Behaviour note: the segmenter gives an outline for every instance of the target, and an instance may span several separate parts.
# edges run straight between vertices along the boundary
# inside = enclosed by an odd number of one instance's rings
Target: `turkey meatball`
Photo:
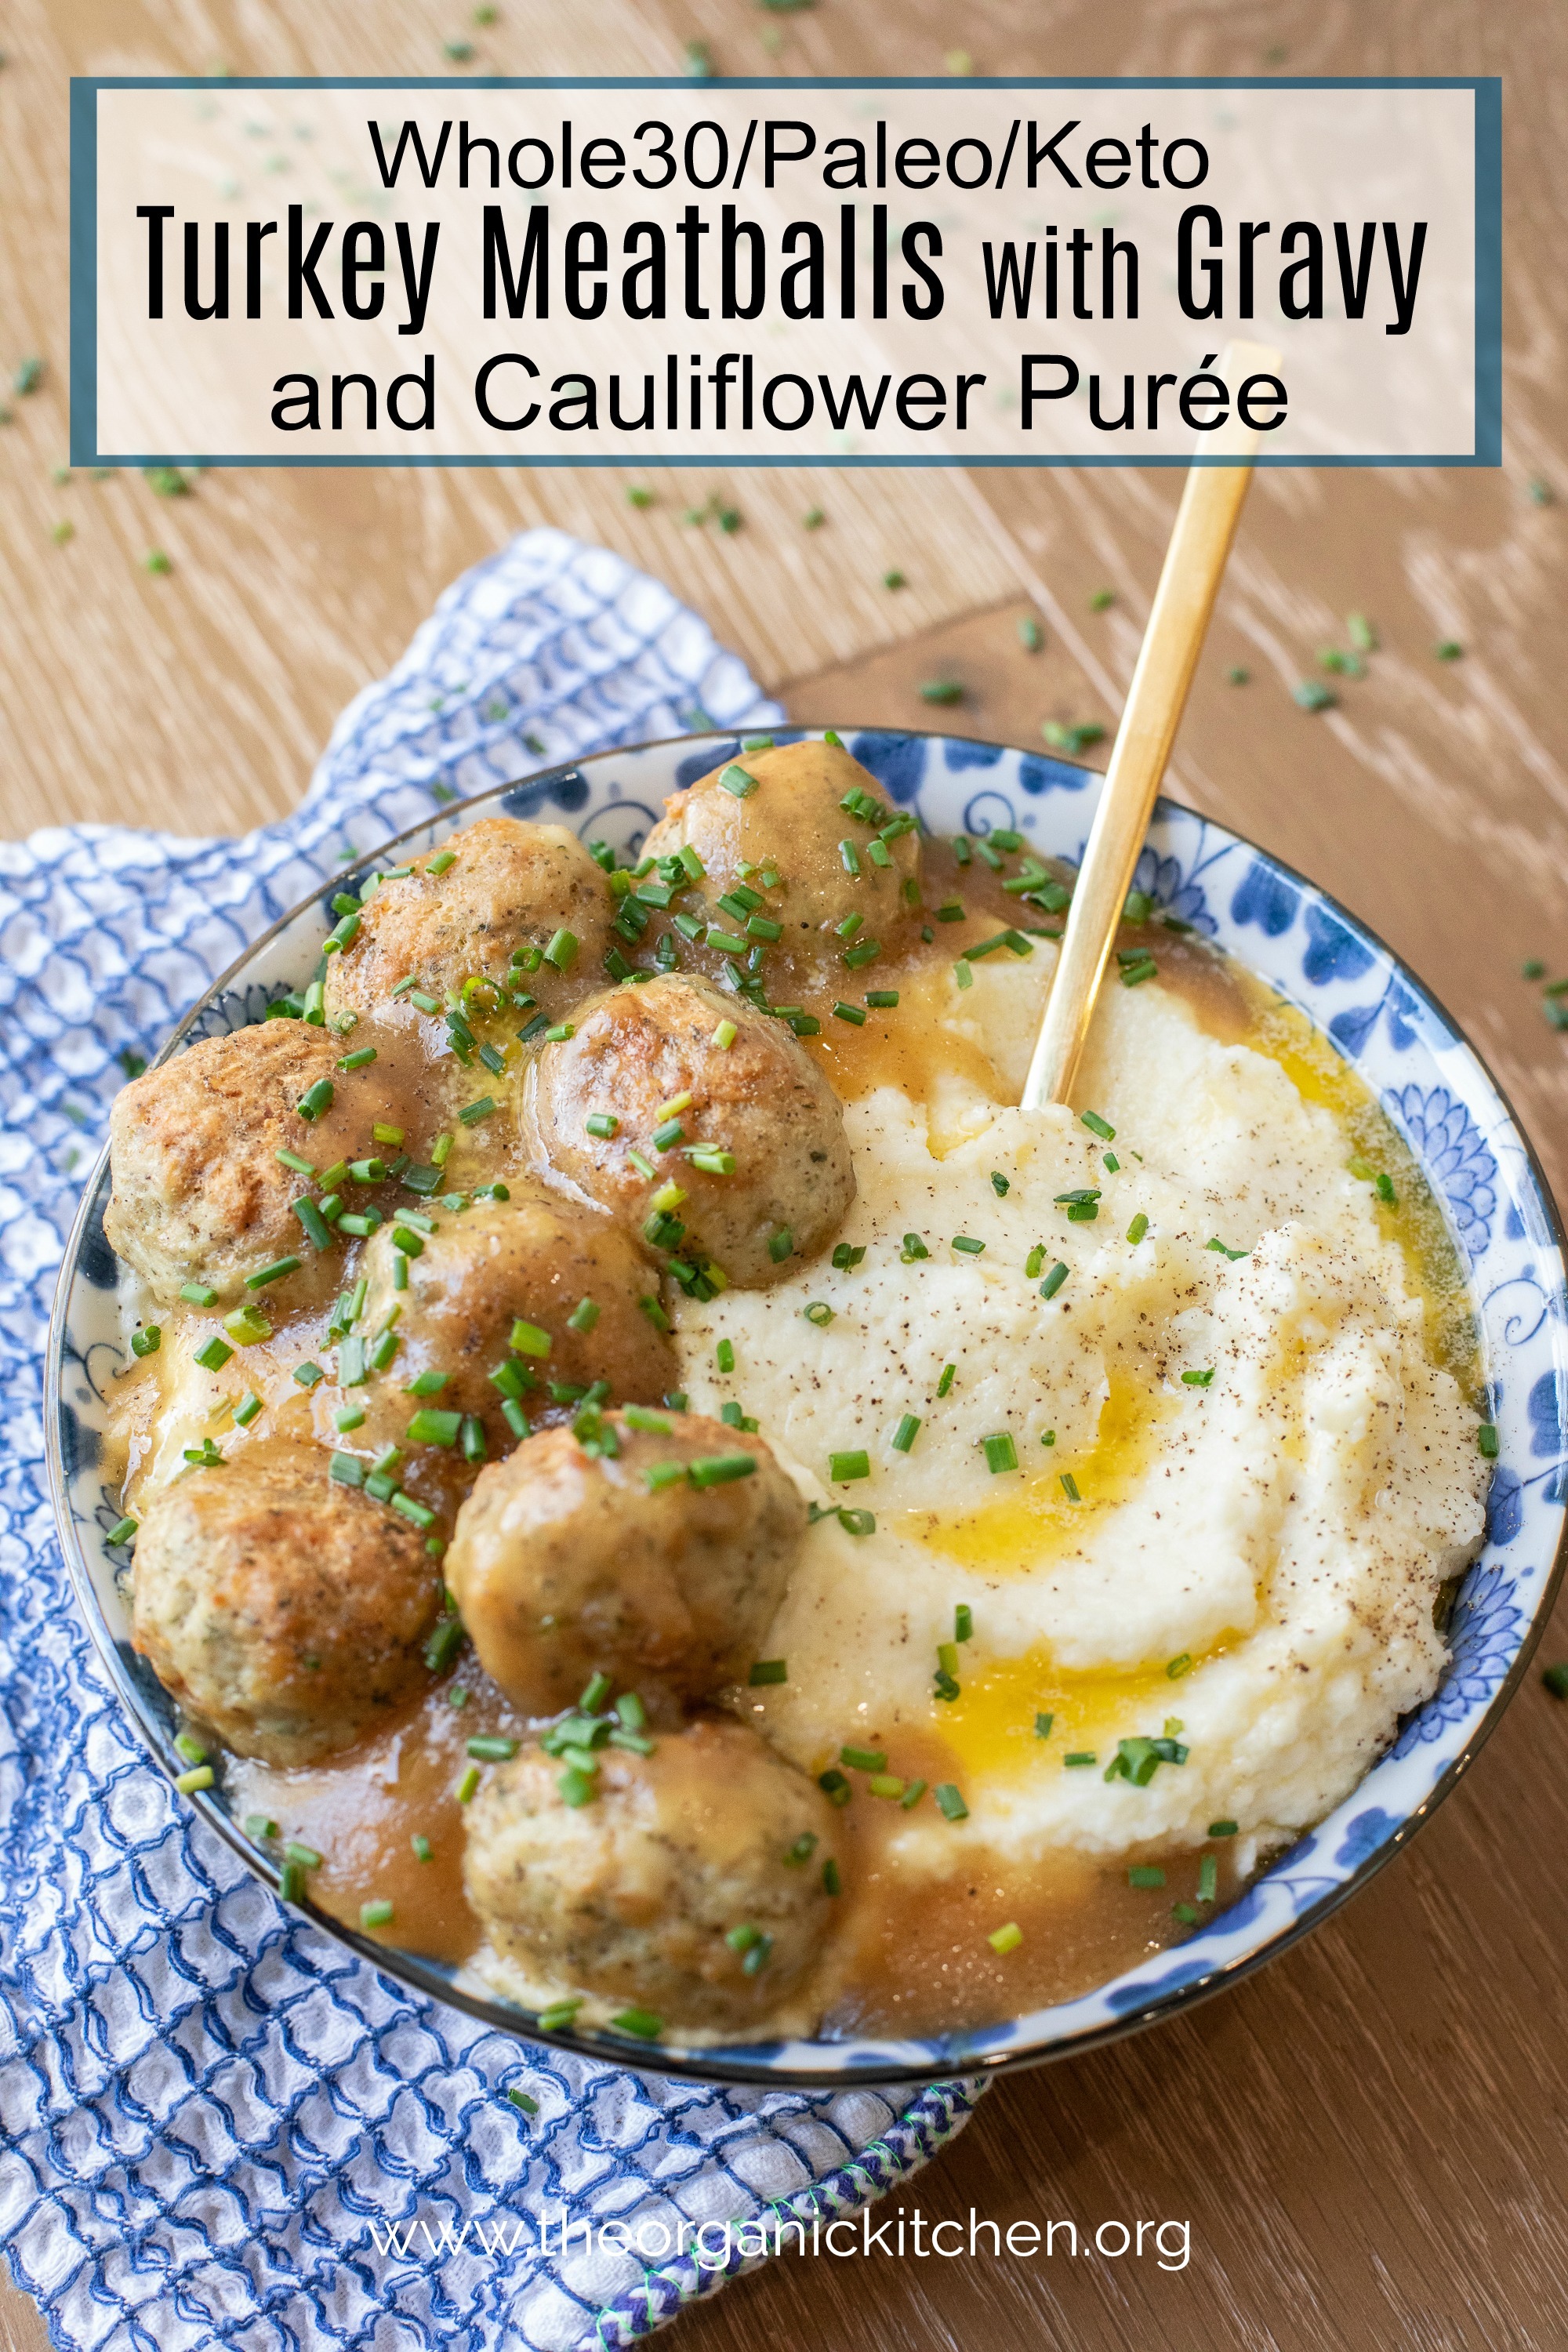
[[[786,1025],[696,978],[668,976],[606,991],[578,1006],[573,1039],[543,1050],[528,1076],[526,1117],[536,1148],[553,1171],[643,1232],[653,1246],[676,1249],[687,1236],[740,1287],[761,1286],[778,1277],[792,1255],[811,1256],[832,1237],[855,1196],[855,1181],[840,1104],[825,1076]],[[681,1197],[662,1216],[654,1197],[673,1181]],[[733,1030],[727,1048],[715,1040]]]
[[[159,1306],[171,1307],[189,1281],[209,1286],[225,1304],[243,1297],[246,1276],[287,1255],[300,1255],[303,1265],[269,1294],[279,1307],[314,1302],[329,1295],[342,1269],[310,1247],[291,1203],[312,1189],[310,1175],[284,1165],[277,1155],[285,1149],[310,1168],[358,1150],[366,1121],[358,1114],[356,1089],[335,1073],[344,1045],[326,1030],[300,1021],[279,1019],[204,1040],[121,1089],[110,1112],[112,1192],[103,1221],[110,1244],[142,1278]],[[298,1106],[325,1080],[333,1097],[314,1120],[300,1116]]]
[[[632,1241],[601,1211],[519,1181],[509,1201],[478,1204],[455,1214],[436,1204],[435,1229],[427,1236],[393,1218],[368,1243],[362,1266],[369,1286],[360,1328],[380,1330],[395,1307],[401,1345],[394,1370],[348,1392],[368,1412],[362,1442],[374,1451],[389,1443],[405,1444],[409,1418],[422,1406],[437,1415],[476,1415],[484,1424],[490,1452],[506,1451],[518,1435],[502,1409],[507,1395],[529,1415],[549,1406],[551,1383],[581,1392],[605,1381],[604,1401],[657,1401],[676,1383],[674,1348],[637,1303],[650,1293],[649,1271]],[[395,1287],[395,1256],[408,1255],[405,1289]],[[420,1374],[432,1376],[418,1396],[406,1391]],[[520,1320],[527,1328],[515,1350],[510,1345]],[[503,1366],[510,1367],[500,1387],[490,1376]]]
[[[633,1428],[620,1416],[605,1415],[616,1451],[589,1454],[567,1427],[549,1428],[482,1473],[461,1509],[447,1559],[447,1576],[480,1661],[509,1698],[531,1717],[546,1717],[572,1705],[597,1670],[609,1674],[616,1685],[682,1701],[700,1700],[744,1677],[780,1602],[807,1518],[806,1506],[763,1442],[697,1414],[672,1412],[639,1416],[647,1425]],[[752,1473],[699,1486],[679,1473],[694,1461],[752,1461]]]
[[[840,745],[815,740],[741,755],[666,801],[667,814],[647,837],[645,855],[658,859],[691,847],[705,868],[704,892],[711,901],[742,883],[757,890],[762,869],[778,873],[780,888],[762,887],[766,915],[783,923],[784,943],[797,948],[858,913],[863,919],[857,939],[889,942],[917,909],[921,848],[916,826],[890,807],[873,776]],[[739,798],[721,780],[738,765],[755,787]],[[853,793],[863,794],[871,820],[841,804]],[[839,949],[839,939],[828,938],[824,948]],[[893,830],[891,841],[881,838],[884,825]]]
[[[425,1675],[421,1650],[440,1606],[440,1573],[416,1528],[359,1491],[331,1482],[326,1453],[312,1445],[276,1442],[249,1448],[225,1466],[183,1477],[156,1496],[143,1512],[133,1564],[133,1641],[168,1691],[237,1753],[284,1766],[310,1763],[346,1748],[418,1689]]]
[[[469,1810],[464,1874],[467,1895],[498,1949],[530,1981],[568,1986],[612,2003],[651,2010],[668,2025],[734,2031],[758,2023],[801,1983],[822,1950],[832,1912],[822,1865],[834,1855],[832,1812],[819,1791],[750,1728],[726,1718],[700,1718],[678,1735],[659,1737],[647,1758],[610,1747],[600,1750],[594,1801],[570,1806],[559,1790],[560,1762],[530,1747],[489,1778]]]
[[[553,1018],[582,993],[587,973],[598,974],[615,908],[604,874],[574,835],[564,828],[490,816],[456,834],[443,845],[454,861],[437,875],[424,857],[410,877],[384,882],[363,907],[357,937],[329,962],[324,998],[329,1020],[347,1012],[415,1020],[424,1011],[391,992],[406,981],[439,1005],[470,976],[503,980]],[[519,950],[547,951],[563,932],[571,938],[531,971],[510,961]]]

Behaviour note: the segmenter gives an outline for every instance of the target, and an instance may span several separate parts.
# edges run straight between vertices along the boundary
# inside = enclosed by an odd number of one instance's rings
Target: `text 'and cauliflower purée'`
[[[633,866],[557,829],[490,817],[348,894],[319,977],[257,1027],[193,1046],[116,1102],[109,1236],[124,1261],[134,1357],[120,1397],[135,1640],[184,1711],[189,1786],[212,1780],[283,1869],[284,1892],[568,2024],[671,2042],[979,2026],[1087,1989],[1208,1918],[1263,1858],[1342,1800],[1442,1672],[1445,1592],[1479,1543],[1484,1485],[1469,1313],[1439,1215],[1381,1112],[1301,1017],[1136,896],[1071,1108],[1016,1109],[1072,885],[1012,835],[929,841],[832,737],[780,747],[760,738],[671,803]]]

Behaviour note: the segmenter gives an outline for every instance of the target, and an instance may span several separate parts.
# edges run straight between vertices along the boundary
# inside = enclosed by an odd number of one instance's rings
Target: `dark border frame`
[[[630,450],[584,456],[501,451],[477,455],[104,453],[98,446],[97,98],[100,90],[363,89],[419,91],[534,89],[692,89],[690,79],[676,77],[207,77],[147,75],[73,77],[70,82],[69,461],[72,467],[176,465],[259,467],[616,467],[848,468],[1185,467],[1234,462],[1204,454],[962,455],[750,456],[721,450],[647,458]],[[1474,445],[1470,454],[1288,457],[1258,451],[1254,465],[1321,470],[1374,467],[1500,467],[1501,454],[1501,77],[1386,76],[1086,77],[977,77],[968,86],[1001,90],[1468,89],[1475,100],[1474,315]],[[718,77],[696,86],[733,90],[875,89],[952,89],[946,77]]]

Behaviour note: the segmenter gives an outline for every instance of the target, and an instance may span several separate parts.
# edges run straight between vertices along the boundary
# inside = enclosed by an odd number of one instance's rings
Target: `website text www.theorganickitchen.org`
[[[1151,2261],[1163,2272],[1183,2272],[1192,2259],[1190,2221],[1110,2218],[1081,2229],[1070,2220],[1015,2220],[1004,2225],[970,2210],[966,2221],[949,2216],[932,2222],[919,2207],[882,2210],[869,2207],[851,2215],[802,2218],[773,2211],[737,2220],[696,2222],[683,2217],[645,2216],[637,2222],[546,2212],[538,2220],[501,2213],[454,2222],[447,2217],[369,2223],[368,2238],[377,2253],[415,2261],[433,2261],[464,2250],[500,2258],[619,2256],[650,2265],[689,2255],[700,2269],[722,2272],[741,2261],[769,2255],[988,2260],[1095,2257],[1107,2261]]]

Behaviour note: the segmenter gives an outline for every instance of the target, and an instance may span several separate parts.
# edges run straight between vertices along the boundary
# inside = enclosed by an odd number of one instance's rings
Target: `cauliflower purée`
[[[1403,1249],[1381,1231],[1373,1184],[1351,1171],[1346,1134],[1266,1053],[1207,1034],[1180,996],[1152,988],[1107,990],[1079,1091],[1113,1139],[1061,1108],[1026,1115],[1016,1102],[1055,949],[978,967],[970,991],[934,980],[932,1055],[967,1072],[938,1077],[925,1104],[882,1085],[847,1108],[858,1195],[841,1233],[858,1263],[815,1262],[774,1287],[682,1307],[678,1336],[694,1407],[710,1412],[737,1398],[820,1503],[874,1514],[875,1531],[855,1535],[830,1515],[815,1525],[763,1654],[786,1662],[788,1683],[749,1694],[771,1739],[807,1769],[831,1765],[845,1740],[898,1754],[901,1736],[935,1734],[945,1746],[973,1826],[998,1861],[1199,1846],[1216,1819],[1237,1822],[1238,1870],[1323,1814],[1352,1789],[1407,1710],[1431,1694],[1445,1659],[1434,1606],[1481,1537],[1484,1469],[1457,1380],[1432,1359]],[[898,1824],[889,1856],[900,1874],[952,1872],[952,1828],[927,1806]],[[1122,1738],[1173,1737],[1187,1752],[1140,1785],[1104,1774]],[[940,1652],[966,1608],[973,1631],[957,1653],[957,1697],[935,1696]],[[735,1351],[730,1378],[713,1371],[720,1339]],[[1091,1197],[1096,1213],[1068,1218],[1073,1192]]]

